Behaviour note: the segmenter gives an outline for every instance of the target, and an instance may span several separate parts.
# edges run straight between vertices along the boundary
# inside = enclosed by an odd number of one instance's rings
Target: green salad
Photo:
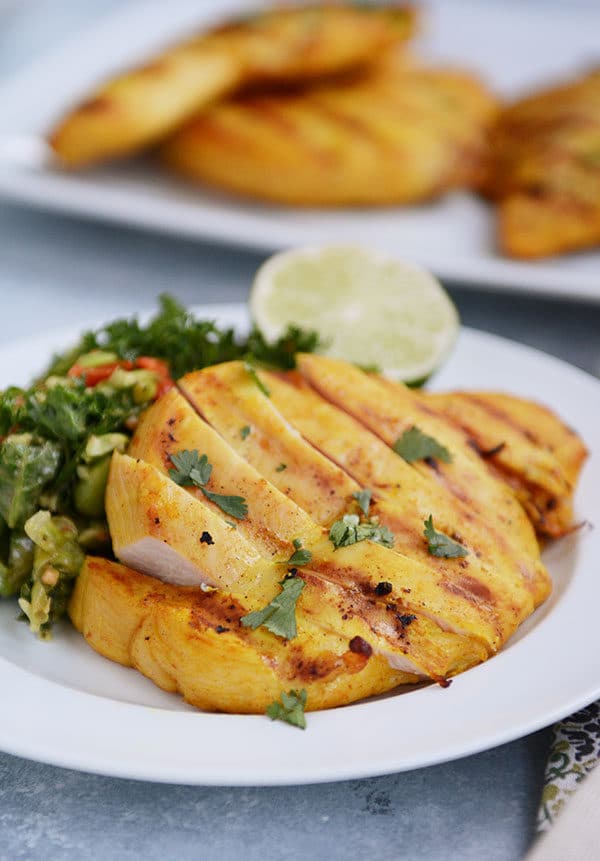
[[[216,363],[239,359],[285,369],[293,367],[295,352],[313,352],[318,345],[318,335],[291,326],[275,343],[268,344],[256,328],[242,339],[231,328],[221,329],[213,321],[197,320],[170,296],[162,296],[160,311],[144,326],[136,319],[120,319],[98,330],[85,333],[75,347],[54,358],[46,372],[27,389],[12,387],[0,392],[0,597],[18,599],[21,615],[33,632],[46,639],[54,622],[63,615],[86,552],[111,556],[111,542],[104,511],[104,494],[112,452],[125,451],[142,411],[184,374]]]

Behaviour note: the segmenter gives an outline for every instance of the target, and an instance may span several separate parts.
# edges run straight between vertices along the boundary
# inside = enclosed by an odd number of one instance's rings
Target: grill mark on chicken
[[[318,94],[310,105],[310,114],[329,123],[333,131],[350,132],[355,140],[361,140],[376,149],[384,149],[386,142],[382,136],[377,134],[377,129],[367,116],[360,118],[345,112],[342,104],[329,103],[326,99],[319,99]]]
[[[463,597],[468,601],[478,604],[482,602],[491,605],[494,603],[494,597],[489,588],[478,580],[467,575],[462,575],[451,581],[442,582],[443,587],[448,591]]]
[[[219,592],[201,593],[195,592],[190,610],[190,626],[199,632],[210,627],[218,633],[229,632],[239,640],[250,643],[255,639],[253,629],[242,627],[240,618],[248,613],[248,609],[230,595]],[[326,678],[344,671],[358,672],[364,668],[369,656],[364,657],[358,661],[346,658],[346,653],[335,654],[329,650],[325,650],[316,656],[310,656],[299,642],[289,642],[285,661],[276,665],[277,670],[285,679],[306,681]],[[152,596],[153,600],[164,598],[164,594],[156,593]]]
[[[110,98],[106,96],[97,96],[86,101],[78,107],[78,112],[82,114],[96,114],[114,111],[114,105]]]
[[[373,487],[373,483],[365,476],[360,474],[361,464],[364,470],[365,452],[360,455],[358,442],[355,456],[345,457],[343,462],[323,446],[328,442],[316,441],[313,425],[304,420],[304,414],[316,415],[317,405],[323,410],[322,421],[317,421],[318,426],[328,424],[334,437],[353,439],[361,434],[370,437],[370,432],[357,424],[355,420],[333,405],[320,399],[319,406],[312,400],[298,401],[295,410],[288,399],[282,398],[282,384],[288,383],[298,395],[307,394],[313,400],[316,392],[297,372],[267,374],[267,381],[271,388],[271,399],[293,425],[304,434],[307,441],[362,483]],[[469,547],[473,555],[459,563],[429,556],[423,539],[422,520],[407,523],[405,514],[393,496],[385,498],[385,487],[380,484],[380,488],[384,494],[384,500],[372,499],[371,514],[377,516],[379,521],[390,528],[396,539],[395,549],[411,557],[420,558],[442,575],[440,584],[459,576],[458,566],[464,570],[483,555],[476,543],[454,536],[458,540]],[[478,595],[476,588],[467,589],[459,585],[456,594],[460,594],[477,607],[481,606],[483,615],[488,619],[493,618],[496,631],[500,636],[503,628],[498,615],[497,603],[509,609],[512,599],[511,593],[507,592],[501,600],[500,595],[493,596],[486,583],[491,575],[483,568],[480,574],[471,573],[472,582],[481,582],[481,589]],[[458,516],[461,521],[477,522],[475,516],[469,510],[463,510]],[[358,467],[359,471],[357,475],[353,473],[352,466]],[[520,566],[517,572],[522,573]]]
[[[362,588],[370,589],[373,588],[372,578],[366,577],[363,573],[354,569],[352,576],[348,573],[347,583],[357,582],[362,584]],[[455,630],[455,626],[445,618],[444,623],[442,627],[439,617],[429,612],[428,617],[433,623],[445,630]],[[502,637],[498,620],[494,617],[492,624],[497,637]],[[245,418],[252,422],[255,428],[256,428],[256,416],[245,414]],[[342,476],[348,478],[347,473],[336,467],[336,471],[340,478],[339,480],[342,481]],[[291,495],[294,500],[308,511],[311,510],[305,507],[307,506],[299,499],[294,497],[293,492]],[[240,446],[237,434],[231,440],[235,446]],[[357,491],[360,486],[352,481],[350,486],[354,486]],[[347,510],[350,500],[345,501],[345,507]],[[332,463],[328,458],[326,462],[332,466]],[[319,483],[317,481],[316,486],[313,490],[318,489]],[[312,567],[314,569],[317,562],[313,562]],[[305,442],[304,445],[310,448],[309,444]],[[323,569],[321,566],[320,570],[323,574]],[[256,441],[256,430],[255,431],[255,443]],[[323,489],[327,490],[328,485]],[[193,403],[196,404],[195,398]],[[460,633],[464,633],[462,629]],[[201,410],[201,405],[198,406]],[[340,569],[338,565],[338,572]]]
[[[545,448],[544,444],[539,439],[531,430],[518,422],[506,412],[496,405],[492,404],[488,401],[483,400],[476,395],[471,393],[463,393],[461,396],[468,402],[473,404],[491,416],[498,422],[506,425],[529,442],[540,448]]]
[[[458,392],[452,402],[452,396],[429,395],[435,402],[439,402],[448,421],[473,435],[468,444],[478,453],[494,438],[504,438],[510,443],[482,452],[489,472],[512,488],[541,536],[559,537],[569,529],[572,521],[572,500],[573,483],[587,452],[578,439],[549,410],[536,404],[522,404],[515,398],[515,410],[523,410],[523,418],[514,417],[499,404],[491,403],[492,396]],[[538,433],[523,433],[527,416],[532,424],[538,423]],[[464,402],[477,412],[470,415],[459,409]]]
[[[207,593],[194,589],[186,590],[189,595],[189,623],[190,628],[201,633],[209,628],[219,634],[228,634],[247,644],[252,644],[257,638],[252,630],[241,625],[241,617],[248,613],[248,608],[229,594],[217,591]],[[363,655],[357,660],[350,654],[352,650],[336,654],[328,650],[324,650],[315,656],[308,653],[299,642],[290,643],[283,660],[271,661],[271,665],[282,678],[289,681],[312,681],[338,675],[344,671],[355,673],[364,669],[370,655]],[[168,602],[170,586],[166,586],[161,589],[156,589],[145,596],[143,604],[149,608],[155,605]],[[127,577],[117,575],[120,582],[127,583]]]
[[[345,618],[354,618],[368,624],[371,631],[379,638],[385,637],[385,652],[397,657],[399,647],[398,640],[404,640],[404,630],[402,626],[392,625],[386,613],[389,608],[378,607],[371,599],[357,607],[356,596],[353,605],[346,607]],[[302,570],[302,575],[313,592],[322,592],[323,596],[319,604],[321,613],[325,604],[332,601],[331,587],[335,585],[335,591],[338,597],[346,594],[344,585],[340,585],[339,579],[332,578],[330,582]],[[427,666],[427,651],[421,646],[418,651],[413,653],[402,646],[401,654],[405,656],[409,655],[412,663],[419,667]],[[451,626],[439,624],[437,618],[433,616],[429,620],[427,612],[422,614],[423,622],[430,630],[437,629],[439,633],[453,631]],[[169,394],[163,403],[168,405],[165,412],[166,417],[172,410],[172,403],[175,398],[175,394]],[[370,599],[371,591],[366,580],[363,586],[363,591],[368,593]],[[162,409],[161,405],[156,405],[152,408],[155,413]],[[350,577],[348,588],[355,589],[355,585]],[[321,625],[319,614],[313,620],[319,626]],[[256,541],[256,534],[250,532],[249,538]],[[311,615],[307,605],[303,610],[304,614]],[[153,420],[149,426],[155,428],[156,420],[150,415]],[[336,623],[333,629],[338,630],[340,623]],[[160,433],[154,433],[155,438],[160,438]],[[143,422],[141,429],[142,435],[145,429]],[[194,415],[195,419],[200,423],[201,420]],[[242,528],[244,524],[240,523],[238,528]],[[436,674],[432,665],[432,674]],[[343,622],[345,614],[341,614]],[[204,505],[204,500],[198,500]],[[461,630],[459,636],[464,635]],[[324,588],[327,582],[328,588]],[[357,569],[348,568],[352,571]],[[332,569],[336,568],[335,564]]]
[[[413,615],[420,621],[420,627],[430,624],[440,631],[466,636],[466,632],[435,615],[428,608],[426,603],[408,589],[400,592],[397,588],[380,600],[376,590],[376,577],[366,575],[351,565],[345,566],[335,565],[325,560],[313,559],[310,564],[310,574],[316,578],[335,585],[344,589],[344,603],[340,610],[349,617],[355,616],[367,621],[373,632],[386,635],[393,645],[395,637],[405,641],[405,625],[401,618]],[[474,633],[467,635],[478,642],[491,654],[494,650],[486,639]],[[392,638],[388,637],[391,624],[393,632]]]
[[[486,529],[491,533],[501,549],[516,560],[523,557],[524,549],[518,540],[511,535],[511,523],[518,522],[520,517],[523,530],[531,529],[529,521],[525,521],[525,516],[515,495],[500,491],[500,486],[494,489],[503,508],[492,509],[496,524],[488,517],[492,510],[487,503],[483,505],[479,497],[466,489],[465,476],[444,464],[438,464],[438,469],[429,473],[463,503],[468,506],[481,517]],[[349,413],[358,421],[382,439],[387,445],[391,445],[398,433],[398,423],[382,416],[381,408],[373,407],[363,397],[352,407],[348,408],[340,393],[323,384],[322,378],[311,372],[305,373],[301,363],[300,371],[321,397],[333,403],[337,408]],[[412,415],[408,414],[403,420],[404,428],[419,424],[418,413],[434,419],[438,423],[446,423],[443,415],[415,396],[408,394],[396,384],[381,378],[372,381],[372,386],[380,389],[373,393],[372,403],[380,403],[383,390],[387,389],[391,399],[398,388],[410,401],[410,409],[414,411]],[[543,586],[539,576],[544,567],[532,557],[530,563],[518,562],[518,571],[528,591],[536,596],[538,588],[543,592],[543,597],[547,596],[547,585]],[[463,437],[458,448],[467,466],[476,456],[468,450],[467,437],[461,431],[453,431]],[[310,363],[324,361],[313,357],[306,357]],[[357,369],[353,369],[352,373],[370,379]],[[538,549],[532,544],[529,556]],[[546,585],[549,579],[542,575]],[[334,365],[333,360],[324,360]]]

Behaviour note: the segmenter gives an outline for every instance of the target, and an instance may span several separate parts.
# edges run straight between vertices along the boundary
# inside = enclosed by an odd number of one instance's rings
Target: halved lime
[[[380,251],[352,244],[293,249],[273,255],[257,271],[250,296],[250,308],[253,319],[268,341],[276,340],[290,324],[317,330],[324,344],[323,353],[368,368],[377,369],[392,378],[413,384],[425,380],[442,364],[454,345],[459,329],[458,313],[447,293],[435,277],[425,270]]]

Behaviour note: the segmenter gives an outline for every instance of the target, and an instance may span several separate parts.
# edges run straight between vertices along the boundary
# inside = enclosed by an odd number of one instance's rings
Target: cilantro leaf
[[[306,549],[302,549],[302,542],[298,539],[294,539],[293,544],[295,548],[295,551],[286,563],[288,564],[298,566],[302,566],[308,564],[312,559],[312,553]]]
[[[306,720],[304,712],[307,700],[307,693],[305,689],[297,690],[292,689],[288,693],[282,692],[280,699],[282,701],[274,701],[266,708],[266,715],[273,720],[280,720],[304,730],[306,727]]]
[[[250,426],[246,425],[240,429],[240,435],[242,440],[245,440],[248,436],[250,434],[251,430]]]
[[[246,361],[244,364],[245,369],[250,376],[253,380],[259,389],[265,396],[270,397],[270,390],[266,385],[260,378],[256,370],[253,365]]]
[[[312,559],[312,555],[311,551],[304,549],[295,551],[289,559],[287,564],[298,566],[308,565]]]
[[[305,581],[298,577],[289,577],[280,582],[281,592],[262,609],[250,613],[240,619],[242,625],[254,629],[263,626],[273,633],[288,640],[293,639],[297,634],[296,619],[295,614],[297,601],[305,585]]]
[[[202,487],[201,489],[204,496],[218,506],[222,511],[239,520],[243,520],[247,517],[248,511],[247,503],[243,497],[234,495],[225,495],[216,493],[209,491]]]
[[[368,516],[369,509],[371,501],[372,491],[368,489],[364,489],[353,493],[353,496],[356,500],[361,510],[365,516]]]
[[[356,529],[359,525],[360,519],[357,515],[348,514],[344,515],[342,519],[334,522],[330,529],[329,538],[336,548],[356,542],[346,540],[351,536],[351,531]]]
[[[287,464],[283,463],[281,463],[276,467],[275,471],[277,472],[281,472],[287,469]]]
[[[172,480],[181,486],[195,486],[199,488],[207,499],[217,505],[224,512],[240,520],[245,519],[248,513],[248,507],[243,497],[234,495],[225,495],[209,491],[205,487],[212,473],[212,467],[205,453],[199,457],[198,450],[183,450],[179,453],[169,456],[176,469],[170,469],[169,474]]]
[[[468,555],[468,550],[462,545],[443,533],[436,531],[433,525],[432,515],[430,514],[429,518],[424,522],[424,535],[428,544],[428,550],[430,554],[437,557],[452,558],[463,557]]]
[[[445,463],[450,463],[453,459],[448,449],[432,437],[422,432],[417,426],[413,426],[402,434],[396,441],[393,446],[393,450],[409,463],[428,458],[435,458]]]
[[[172,480],[176,483],[182,486],[186,486],[195,485],[200,487],[204,485],[209,481],[213,466],[209,463],[206,455],[199,456],[198,450],[183,450],[176,454],[170,455],[170,459],[176,469],[169,469],[169,474]]]
[[[354,514],[345,514],[342,519],[333,523],[330,529],[329,537],[336,549],[340,547],[351,545],[368,539],[389,548],[393,547],[394,541],[393,533],[386,527],[378,523],[373,519],[361,522],[359,516]]]

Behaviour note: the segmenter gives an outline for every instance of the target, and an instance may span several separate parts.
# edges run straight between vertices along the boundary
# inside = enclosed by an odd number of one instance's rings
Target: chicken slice
[[[467,433],[475,449],[484,459],[490,470],[510,484],[536,528],[543,536],[558,537],[572,528],[573,515],[572,502],[573,491],[587,452],[580,438],[548,409],[530,401],[498,393],[478,392],[455,392],[447,394],[427,393],[424,399]]]
[[[479,637],[490,651],[495,651],[533,609],[533,599],[518,568],[512,575],[507,565],[483,578],[474,547],[472,560],[437,560],[424,553],[423,521],[429,512],[420,521],[417,535],[413,526],[412,543],[419,542],[419,552],[402,553],[411,549],[400,536],[398,548],[393,551],[367,541],[332,552],[332,544],[326,540],[313,550],[311,569],[349,585],[360,583],[363,590],[374,592],[379,582],[388,582],[394,590],[391,596],[413,611],[421,612],[446,629]],[[256,470],[279,484],[280,489],[326,528],[341,514],[358,510],[351,494],[359,491],[362,485],[351,480],[348,474],[306,442],[276,409],[276,398],[267,398],[241,363],[231,362],[187,375],[179,383],[189,400],[239,454]],[[406,529],[406,516],[380,501],[377,513],[394,528]],[[313,481],[310,494],[306,490],[313,473],[303,483],[306,462],[319,464],[319,474],[327,475],[327,480]],[[236,430],[242,424],[253,430],[244,439]],[[281,457],[288,465],[279,474],[275,468]],[[339,437],[339,429],[329,427],[331,438]],[[268,384],[271,378],[262,372],[261,377]],[[361,454],[369,461],[368,451]],[[332,515],[332,506],[338,514]]]
[[[504,633],[495,612],[469,578],[463,575],[451,587],[445,581],[435,584],[428,558],[417,564],[397,553],[392,560],[384,547],[368,543],[335,549],[319,524],[289,498],[270,485],[265,495],[265,479],[251,466],[252,456],[245,460],[224,441],[193,410],[179,393],[171,391],[150,408],[142,420],[132,442],[131,453],[167,473],[172,455],[184,450],[195,450],[205,455],[214,467],[211,480],[219,464],[225,473],[226,493],[245,495],[248,505],[248,516],[237,524],[237,529],[270,559],[276,551],[270,536],[278,529],[279,559],[285,561],[295,551],[293,540],[301,540],[305,549],[310,549],[312,559],[303,568],[368,599],[367,607],[371,624],[388,629],[390,608],[401,616],[415,612],[428,618],[442,629],[460,634],[471,633],[485,643],[486,650],[493,651],[499,646]],[[390,584],[391,590],[384,599],[377,599],[377,587],[383,581]],[[465,606],[464,597],[469,586],[473,589],[472,606]],[[202,490],[188,486],[188,492],[203,501]],[[193,374],[186,378],[193,386]],[[299,522],[304,529],[298,531]]]
[[[247,464],[195,411],[178,390],[172,388],[142,416],[129,448],[129,456],[141,459],[167,475],[174,465],[170,457],[184,450],[196,451],[207,456],[213,468],[207,488],[219,494],[235,495],[252,500],[245,519],[236,523],[237,529],[265,556],[277,555],[288,559],[294,552],[293,540],[300,540],[304,546],[310,546],[321,540],[323,529],[284,494]],[[199,489],[189,486],[187,490],[217,512],[221,510],[204,497]],[[236,429],[241,443],[243,435],[255,432],[248,426],[241,426]]]
[[[504,638],[508,637],[533,609],[532,595],[522,576],[519,557],[515,557],[501,535],[493,531],[485,520],[477,516],[445,489],[398,456],[381,440],[352,417],[319,396],[296,371],[284,374],[264,373],[264,378],[270,389],[273,403],[285,417],[307,440],[355,478],[364,487],[374,491],[370,512],[394,532],[396,549],[429,565],[446,589],[462,593],[467,600],[474,595],[485,596],[489,615],[495,612]],[[460,535],[461,542],[470,552],[465,560],[439,558],[429,555],[423,536],[424,521],[432,514],[437,529],[449,535]]]
[[[419,461],[413,465],[423,474],[438,482],[476,513],[506,542],[521,559],[521,572],[537,605],[546,598],[551,588],[549,576],[540,558],[539,547],[531,524],[512,490],[489,473],[485,465],[468,444],[467,436],[451,424],[420,396],[401,384],[382,380],[342,361],[311,354],[303,354],[298,357],[298,366],[301,373],[322,396],[350,414],[381,438],[389,446],[393,446],[405,431],[415,426],[434,438],[451,452],[452,462],[446,464],[439,461]]]
[[[263,558],[242,534],[201,500],[143,461],[114,453],[106,495],[107,514],[115,552],[118,558],[137,570],[175,584],[215,584],[243,604],[246,613],[261,609],[280,592],[279,584],[288,570],[285,558],[277,560]],[[474,639],[443,630],[423,614],[409,612],[403,605],[393,606],[374,599],[374,591],[367,595],[353,583],[354,589],[314,574],[312,565],[301,570],[306,585],[296,608],[298,636],[308,629],[316,637],[320,630],[331,630],[345,634],[347,644],[357,636],[374,652],[385,655],[397,669],[440,680],[463,666],[483,660],[487,654],[486,647]],[[209,534],[212,544],[202,540],[204,534]],[[415,616],[407,622],[407,615]]]
[[[357,483],[318,452],[304,442],[299,434],[284,420],[258,386],[254,377],[240,361],[215,366],[188,375],[179,381],[179,386],[192,405],[240,455],[251,463],[254,468],[285,495],[291,498],[320,524],[328,525],[346,512],[352,499],[352,494],[361,489]],[[251,432],[245,439],[241,439],[240,428],[250,426]]]
[[[266,706],[292,687],[307,690],[307,710],[338,706],[418,680],[417,676],[392,669],[385,658],[352,651],[346,638],[333,632],[319,631],[319,637],[311,637],[307,632],[289,644],[261,629],[251,630],[238,624],[244,608],[226,592],[201,590],[164,583],[110,560],[88,557],[76,582],[69,608],[71,620],[93,649],[111,660],[137,669],[165,691],[181,693],[187,702],[204,710],[240,713],[264,713]]]

